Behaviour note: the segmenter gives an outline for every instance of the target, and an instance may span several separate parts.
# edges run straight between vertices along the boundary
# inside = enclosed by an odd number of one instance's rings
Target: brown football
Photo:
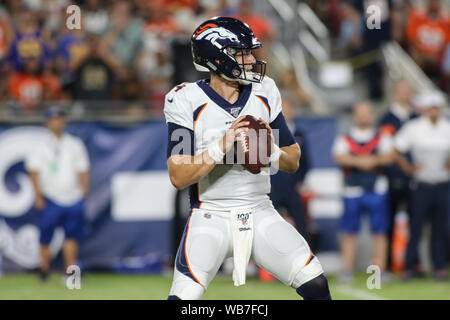
[[[243,121],[248,121],[249,123],[248,128],[250,129],[245,133],[241,133],[245,135],[245,141],[237,141],[236,150],[237,163],[243,164],[244,168],[254,174],[259,174],[262,168],[268,166],[271,152],[271,140],[270,135],[264,124],[261,121],[250,115],[246,115]]]

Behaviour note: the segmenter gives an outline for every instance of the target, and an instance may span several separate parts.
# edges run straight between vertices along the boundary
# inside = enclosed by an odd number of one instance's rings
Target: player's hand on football
[[[258,121],[262,123],[266,128],[268,130],[268,134],[272,141],[273,144],[274,139],[272,130],[269,124],[262,119],[263,118],[259,118]]]
[[[251,124],[247,121],[243,121],[243,120],[245,116],[241,116],[235,120],[226,132],[222,139],[221,145],[222,149],[223,152],[226,153],[230,150],[234,143],[234,142],[243,140],[244,138],[241,134],[248,131],[247,125]]]

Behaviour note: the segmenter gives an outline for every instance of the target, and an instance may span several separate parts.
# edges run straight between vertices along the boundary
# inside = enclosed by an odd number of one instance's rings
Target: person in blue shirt
[[[8,60],[16,71],[22,71],[26,60],[30,58],[38,59],[41,67],[47,67],[52,62],[53,56],[53,52],[51,47],[47,30],[38,25],[34,12],[24,5],[19,16],[18,23],[13,27],[14,35],[10,48]]]

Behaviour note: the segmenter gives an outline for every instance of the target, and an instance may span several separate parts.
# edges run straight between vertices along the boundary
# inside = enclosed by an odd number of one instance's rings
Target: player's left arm
[[[280,147],[281,153],[278,163],[278,166],[279,170],[287,172],[292,174],[296,172],[299,168],[299,162],[301,155],[301,150],[298,144],[294,142],[294,144],[288,146]]]
[[[299,162],[301,155],[301,151],[300,147],[293,136],[288,127],[281,111],[276,119],[269,124],[260,119],[266,126],[272,139],[272,157],[278,160],[272,161],[272,165],[282,171],[290,173],[295,173],[299,167]],[[279,153],[279,157],[275,154]],[[275,139],[276,136],[279,139]]]

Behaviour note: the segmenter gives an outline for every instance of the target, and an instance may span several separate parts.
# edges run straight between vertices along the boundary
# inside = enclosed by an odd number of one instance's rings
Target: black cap
[[[45,117],[46,121],[50,120],[52,118],[57,116],[60,117],[64,117],[66,116],[66,112],[59,107],[57,106],[51,106],[53,107],[49,107],[45,112]]]

